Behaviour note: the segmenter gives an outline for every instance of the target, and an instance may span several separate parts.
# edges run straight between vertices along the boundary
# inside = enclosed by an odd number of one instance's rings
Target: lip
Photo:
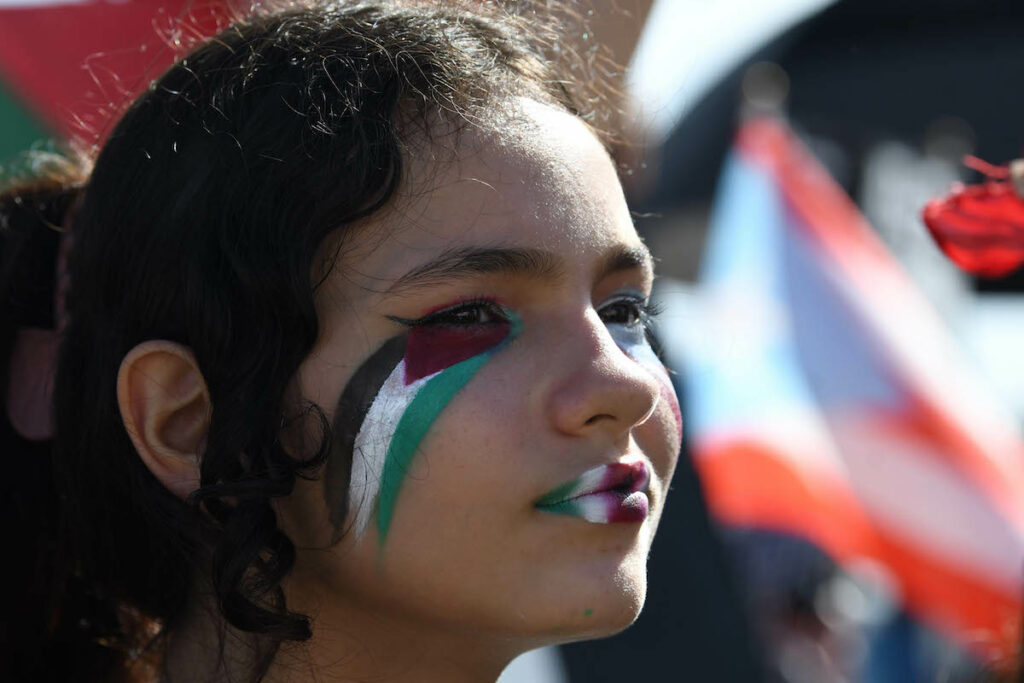
[[[613,463],[592,468],[582,473],[579,477],[555,487],[535,502],[535,508],[548,513],[575,516],[593,523],[629,523],[642,522],[648,515],[649,501],[646,491],[650,481],[650,470],[643,461]]]

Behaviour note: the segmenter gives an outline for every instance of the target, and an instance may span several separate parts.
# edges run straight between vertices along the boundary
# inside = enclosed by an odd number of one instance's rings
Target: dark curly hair
[[[517,15],[493,5],[382,0],[297,6],[254,12],[182,57],[130,105],[93,161],[63,162],[31,183],[11,187],[0,198],[0,351],[9,356],[19,329],[56,327],[52,278],[63,225],[71,225],[70,284],[54,391],[55,429],[52,441],[29,443],[1,419],[4,450],[14,470],[8,475],[6,512],[28,554],[22,574],[24,586],[2,626],[10,679],[126,680],[152,674],[159,661],[159,634],[172,632],[182,618],[197,576],[208,577],[224,621],[236,629],[265,636],[270,645],[253,670],[261,678],[280,643],[310,637],[309,618],[289,611],[279,584],[295,562],[294,544],[278,529],[271,499],[290,494],[297,477],[314,477],[330,451],[329,426],[316,406],[289,407],[285,390],[319,335],[314,300],[318,251],[328,235],[343,235],[346,228],[386,206],[403,180],[403,154],[410,147],[492,115],[509,97],[522,95],[559,106],[592,121],[574,102],[591,102],[591,96],[569,93],[566,55],[531,5]],[[201,465],[201,487],[185,502],[168,492],[139,460],[122,424],[116,400],[117,369],[128,350],[146,339],[169,339],[192,348],[214,406]],[[282,425],[303,414],[321,425],[323,437],[309,458],[297,459],[281,446]]]

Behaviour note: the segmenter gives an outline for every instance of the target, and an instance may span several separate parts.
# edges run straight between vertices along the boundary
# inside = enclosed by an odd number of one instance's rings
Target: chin
[[[640,571],[617,576],[613,593],[602,595],[584,614],[580,624],[586,629],[585,637],[598,637],[612,635],[621,631],[633,624],[640,614],[645,602],[647,585],[646,568],[641,566]]]
[[[635,567],[626,565],[611,571],[605,570],[601,576],[576,576],[566,582],[551,582],[545,596],[540,600],[541,610],[546,614],[540,615],[533,625],[548,624],[546,644],[554,644],[612,636],[629,627],[637,619],[645,602],[647,582],[645,566]]]
[[[637,620],[643,605],[643,595],[639,599],[623,600],[621,604],[612,605],[606,604],[589,608],[579,615],[573,615],[571,622],[558,630],[549,644],[556,644],[597,639],[613,636],[630,627]]]

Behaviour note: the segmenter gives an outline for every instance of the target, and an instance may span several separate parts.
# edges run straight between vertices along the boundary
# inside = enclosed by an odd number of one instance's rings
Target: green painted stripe
[[[579,485],[579,480],[575,479],[562,485],[546,494],[534,504],[537,506],[550,506],[565,502],[569,499],[574,491]]]
[[[52,137],[42,124],[18,98],[13,92],[0,82],[0,164],[8,162],[18,154],[35,146]]]
[[[455,395],[489,359],[490,353],[483,353],[454,365],[441,372],[428,381],[415,397],[399,421],[386,454],[378,499],[377,520],[379,543],[383,545],[389,529],[395,504],[406,471],[420,444],[433,422]]]
[[[563,500],[542,506],[538,504],[537,507],[542,507],[543,511],[550,513],[557,514],[577,516],[581,514],[579,505],[575,499],[573,500]]]
[[[512,311],[507,311],[511,324],[509,335],[496,347],[441,371],[426,383],[415,396],[398,422],[386,452],[377,500],[377,524],[379,545],[383,548],[390,526],[398,494],[406,472],[422,440],[437,417],[457,393],[495,353],[508,345],[519,335],[523,328],[523,320]]]

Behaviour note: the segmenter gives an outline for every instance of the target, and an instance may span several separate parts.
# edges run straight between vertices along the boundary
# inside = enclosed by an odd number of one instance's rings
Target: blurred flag
[[[811,540],[847,566],[862,560],[885,566],[908,610],[985,659],[1009,655],[1017,642],[1024,584],[1024,445],[1012,419],[979,385],[931,307],[880,242],[851,201],[779,120],[756,118],[742,126],[721,180],[702,277],[709,324],[703,342],[692,349],[688,372],[689,431],[711,509],[724,522],[797,534]]]
[[[226,0],[0,0],[0,162],[52,134],[65,139],[77,138],[89,145],[102,137],[113,115],[168,66],[183,44],[196,36],[211,35],[226,15]]]

